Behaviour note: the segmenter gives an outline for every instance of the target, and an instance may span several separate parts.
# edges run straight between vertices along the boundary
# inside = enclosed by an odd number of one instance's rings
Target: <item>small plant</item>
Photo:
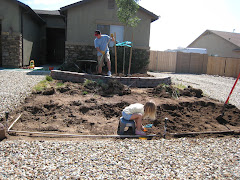
[[[89,93],[87,91],[83,91],[82,93],[83,95],[87,95]]]
[[[87,79],[86,78],[83,84],[86,88],[86,86],[96,83],[94,81]]]
[[[178,88],[174,88],[172,93],[172,97],[175,98],[177,98],[178,99],[180,95],[179,89]]]
[[[170,86],[166,84],[163,83],[163,84],[158,85],[157,87],[161,89],[159,90],[163,90],[168,93],[172,94],[172,90]]]
[[[47,75],[46,78],[47,81],[52,81],[54,79],[52,77]]]
[[[98,84],[94,81],[87,79],[86,78],[83,84],[84,87],[88,89],[92,90],[96,89],[97,85]]]

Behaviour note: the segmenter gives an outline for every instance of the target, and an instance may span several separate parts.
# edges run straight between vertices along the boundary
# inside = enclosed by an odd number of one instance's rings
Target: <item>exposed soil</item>
[[[166,117],[170,120],[167,123],[167,132],[170,133],[196,132],[240,130],[240,110],[232,105],[227,105],[225,109],[225,115],[221,118],[217,118],[221,113],[223,103],[204,97],[201,90],[189,87],[184,90],[177,89],[171,86],[161,85],[155,88],[134,88],[128,89],[123,85],[115,81],[111,81],[107,84],[101,84],[90,81],[84,85],[79,83],[66,82],[60,87],[56,86],[58,81],[51,81],[51,87],[46,90],[38,92],[34,92],[30,97],[26,98],[25,103],[20,107],[14,113],[10,114],[9,124],[15,120],[20,113],[22,113],[21,117],[12,129],[20,131],[33,131],[61,133],[85,135],[108,135],[117,134],[118,123],[121,116],[121,112],[124,107],[136,102],[144,104],[146,101],[151,100],[155,102],[157,106],[157,116],[156,120],[144,119],[143,124],[153,124],[153,127],[148,129],[148,134],[157,134],[161,138],[164,132],[164,120]],[[213,135],[216,136],[224,136],[222,135]]]

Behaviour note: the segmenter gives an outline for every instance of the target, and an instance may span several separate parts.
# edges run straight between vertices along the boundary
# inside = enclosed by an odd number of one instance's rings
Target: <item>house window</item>
[[[120,42],[123,42],[124,40],[124,26],[114,25],[106,25],[98,24],[97,27],[97,29],[101,31],[102,35],[103,34],[111,35],[109,34],[114,33],[112,34],[116,33],[116,40]]]
[[[108,9],[114,9],[115,7],[115,0],[108,0]]]

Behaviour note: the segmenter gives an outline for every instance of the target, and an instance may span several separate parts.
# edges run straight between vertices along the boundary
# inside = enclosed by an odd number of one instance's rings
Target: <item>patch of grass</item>
[[[65,86],[64,85],[64,83],[62,82],[57,82],[56,86],[59,87]]]
[[[181,83],[182,84],[173,85],[173,87],[183,90],[183,89],[188,88],[186,86]]]
[[[49,86],[49,81],[45,80],[41,81],[34,87],[34,90],[38,91],[42,91],[47,88],[48,84]]]
[[[51,76],[47,75],[46,78],[47,81],[52,81],[53,79]]]

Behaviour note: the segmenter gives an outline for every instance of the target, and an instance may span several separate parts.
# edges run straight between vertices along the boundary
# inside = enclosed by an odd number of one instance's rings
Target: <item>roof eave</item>
[[[159,19],[161,17],[159,16],[158,16],[155,14],[149,11],[141,6],[139,6],[139,10],[140,9],[152,17],[151,20],[151,22],[153,22]]]
[[[83,0],[63,7],[61,8],[60,9],[61,12],[67,11],[69,8],[75,7],[79,5],[82,5],[91,1],[93,0]],[[151,22],[153,22],[159,19],[160,16],[158,16],[155,14],[140,6],[139,7],[140,9],[152,17],[151,20]]]
[[[75,7],[79,5],[81,5],[89,2],[93,0],[81,0],[83,1],[79,1],[75,3],[65,6],[61,8],[60,7],[60,11],[66,11],[70,8]]]
[[[43,24],[47,23],[37,14],[27,5],[19,1],[17,1],[18,5],[25,9],[29,11],[29,13],[41,23]]]

